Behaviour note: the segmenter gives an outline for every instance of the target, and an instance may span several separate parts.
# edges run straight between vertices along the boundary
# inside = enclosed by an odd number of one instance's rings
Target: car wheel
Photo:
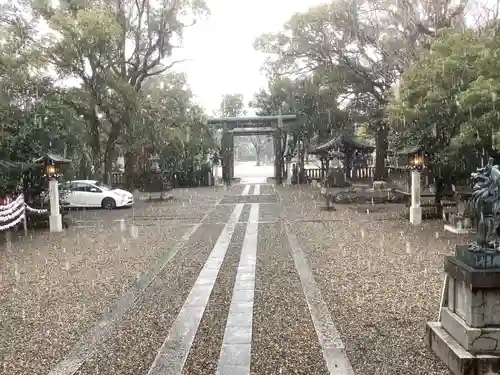
[[[108,198],[104,198],[101,204],[102,206],[102,208],[109,209],[114,209],[116,206],[116,201],[112,198],[106,197]]]

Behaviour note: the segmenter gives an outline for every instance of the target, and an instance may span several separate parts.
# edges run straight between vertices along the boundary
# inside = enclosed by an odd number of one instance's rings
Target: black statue
[[[470,201],[470,210],[473,214],[476,225],[477,232],[475,241],[470,244],[469,251],[478,252],[484,251],[489,252],[500,252],[500,241],[492,239],[494,234],[499,235],[500,231],[500,171],[497,165],[493,165],[493,159],[490,158],[488,164],[482,168],[478,168],[476,173],[472,173],[471,176],[474,182],[472,198]]]

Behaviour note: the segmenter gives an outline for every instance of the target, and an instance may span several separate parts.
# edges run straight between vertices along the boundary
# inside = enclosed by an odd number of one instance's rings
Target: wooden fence
[[[118,188],[126,186],[125,185],[125,177],[124,173],[119,172],[115,172],[111,174],[111,183],[112,187]]]
[[[354,167],[351,171],[350,180],[373,180],[375,173],[375,167],[370,166]],[[409,170],[404,167],[387,166],[389,179],[399,179],[406,180],[409,175]],[[308,180],[322,180],[326,175],[326,170],[322,170],[321,168],[306,168],[305,171]]]
[[[321,169],[322,168],[305,168],[305,173],[307,177],[308,180],[321,180],[325,177],[326,173],[326,171]]]
[[[398,185],[407,184],[409,176],[409,170],[404,167],[397,167],[389,166],[388,169],[388,175],[390,180],[398,180]],[[375,172],[375,167],[368,166],[366,167],[356,167],[352,169],[350,179],[353,180],[372,180]],[[326,170],[322,170],[321,168],[305,168],[305,173],[309,181],[314,180],[318,180],[320,181],[324,179],[326,175]],[[125,177],[124,173],[118,172],[114,172],[111,176],[111,183],[112,187],[125,187]]]

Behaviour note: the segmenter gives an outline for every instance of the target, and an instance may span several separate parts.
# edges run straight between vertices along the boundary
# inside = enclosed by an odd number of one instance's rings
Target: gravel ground
[[[278,199],[283,208],[282,217],[292,221],[325,221],[340,220],[345,218],[352,220],[375,220],[379,221],[390,220],[398,220],[402,218],[405,210],[404,204],[378,204],[362,203],[349,205],[345,204],[334,204],[335,211],[328,211],[324,209],[326,205],[324,199],[320,194],[318,189],[313,189],[302,186],[299,187],[293,186],[288,188],[278,187],[276,189],[278,195]]]
[[[464,242],[464,238],[443,232],[441,222],[428,222],[416,228],[400,217],[404,205],[336,205],[337,210],[330,213],[320,209],[325,204],[316,190],[301,187],[277,188],[279,195],[270,200],[268,195],[241,197],[244,185],[235,185],[230,188],[206,188],[173,190],[173,201],[154,203],[139,201],[133,210],[90,210],[71,213],[78,225],[90,228],[73,227],[61,234],[38,232],[31,238],[15,242],[8,248],[0,249],[0,374],[46,374],[142,272],[150,268],[185,232],[190,226],[205,217],[204,223],[162,271],[118,324],[109,338],[95,347],[96,352],[78,371],[78,375],[112,374],[137,375],[146,374],[218,237],[236,203],[260,202],[260,221],[287,220],[298,238],[345,345],[356,374],[448,375],[449,373],[423,343],[426,320],[436,320],[443,277],[442,268],[443,256],[452,253],[454,244]],[[251,368],[252,375],[283,374],[326,375],[327,371],[282,224],[277,222],[259,224]],[[215,374],[245,229],[245,224],[238,224],[182,374]],[[250,205],[245,204],[239,222],[248,221]],[[261,194],[274,194],[273,186],[261,184]],[[230,202],[234,204],[213,206],[218,202]],[[125,218],[125,229],[117,220]]]
[[[204,221],[204,223],[219,223],[226,224],[229,219],[233,210],[234,210],[235,206],[233,205],[220,205],[213,211],[209,213],[209,214]]]
[[[268,184],[261,184],[260,189],[260,194],[262,195],[266,195],[275,194],[275,190],[273,186],[274,185]]]
[[[0,288],[0,316],[1,326],[0,343],[5,371],[9,374],[44,374],[51,367],[102,314],[104,310],[127,290],[130,284],[155,262],[165,248],[171,246],[183,235],[183,231],[173,227],[140,227],[134,226],[123,232],[118,228],[105,230],[73,228],[61,234],[36,233],[31,240],[14,242],[11,249],[0,249],[0,270],[2,282]]]
[[[241,249],[245,233],[246,225],[242,224],[237,224],[225,258],[215,284],[190,352],[181,375],[215,375],[222,343],[234,285],[241,253]]]
[[[443,231],[442,222],[430,221],[418,227],[411,226],[407,220],[398,218],[404,205],[400,205],[375,206],[377,212],[368,214],[358,207],[338,205],[336,212],[321,212],[314,203],[315,193],[307,190],[295,190],[295,195],[281,189],[286,218],[303,218],[303,223],[291,220],[293,230],[298,237],[308,258],[316,280],[346,346],[348,356],[357,374],[419,374],[426,375],[435,374],[446,375],[450,373],[433,353],[428,350],[423,341],[426,321],[436,321],[443,278],[443,256],[451,254],[455,244],[462,243],[467,239]],[[315,222],[310,219],[316,216],[323,221]]]
[[[307,374],[324,375],[328,374],[315,331],[296,270],[288,248],[288,242],[281,223],[259,224],[259,236],[257,264],[252,346],[252,360],[251,373],[256,375],[277,374]]]
[[[190,290],[209,255],[222,229],[222,225],[208,224],[202,226],[193,236],[186,246],[158,276],[143,296],[137,305],[127,313],[111,338],[98,348],[96,355],[81,368],[77,375],[93,375],[98,374],[115,375],[131,375],[146,374],[154,360],[158,350],[167,336],[171,326],[185,301]]]
[[[70,212],[76,224],[59,235],[42,230],[29,233],[28,237],[15,238],[10,244],[3,244],[0,249],[0,373],[13,374],[45,374],[69,351],[78,340],[129,287],[138,277],[156,263],[159,258],[178,241],[193,223],[199,222],[221,197],[228,192],[215,189],[192,189],[192,191],[176,191],[174,201],[153,203],[137,202],[133,209],[113,210],[86,210]],[[125,219],[125,223],[119,224],[118,219]]]
[[[261,204],[259,207],[259,221],[267,222],[272,221],[278,221],[280,217],[280,213],[277,209],[277,205],[275,204]]]
[[[124,219],[128,222],[138,223],[140,225],[150,225],[156,222],[171,221],[175,221],[178,223],[195,223],[200,221],[203,217],[228,191],[221,189],[203,188],[205,189],[197,188],[193,189],[182,189],[173,191],[174,199],[167,201],[158,201],[152,202],[136,201],[132,208],[112,210],[90,209],[73,210],[68,214],[76,225],[94,225],[98,222],[101,226],[112,225],[115,220]]]
[[[228,188],[224,186],[223,187],[219,187],[215,188],[218,189],[226,194],[235,195],[241,195],[245,187],[245,185],[243,184],[233,184]]]
[[[175,199],[189,198],[196,199],[197,202],[204,201],[208,201],[215,202],[223,196],[230,193],[231,194],[239,195],[243,190],[245,186],[239,185],[233,185],[229,187],[224,186],[206,187],[193,188],[185,189],[175,189],[171,192]]]
[[[250,211],[251,207],[249,204],[245,204],[243,208],[243,210],[240,216],[239,222],[248,222],[249,218]]]
[[[232,196],[226,196],[221,202],[221,204],[225,204],[248,203],[255,203],[270,204],[274,204],[278,203],[276,195],[260,195],[256,196],[252,195],[242,196]]]

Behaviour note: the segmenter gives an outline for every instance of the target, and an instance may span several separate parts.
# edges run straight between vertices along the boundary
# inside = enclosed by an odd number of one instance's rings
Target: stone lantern
[[[71,161],[59,155],[55,154],[47,153],[33,162],[39,164],[43,167],[44,177],[48,178],[49,184],[50,214],[49,217],[49,227],[51,232],[61,232],[63,228],[60,210],[58,180],[62,176],[61,167],[71,163]]]
[[[420,171],[425,167],[424,160],[424,156],[416,154],[412,157],[410,161],[411,177],[411,196],[410,217],[409,219],[412,224],[417,225],[421,224],[422,220],[421,193],[421,176]]]

